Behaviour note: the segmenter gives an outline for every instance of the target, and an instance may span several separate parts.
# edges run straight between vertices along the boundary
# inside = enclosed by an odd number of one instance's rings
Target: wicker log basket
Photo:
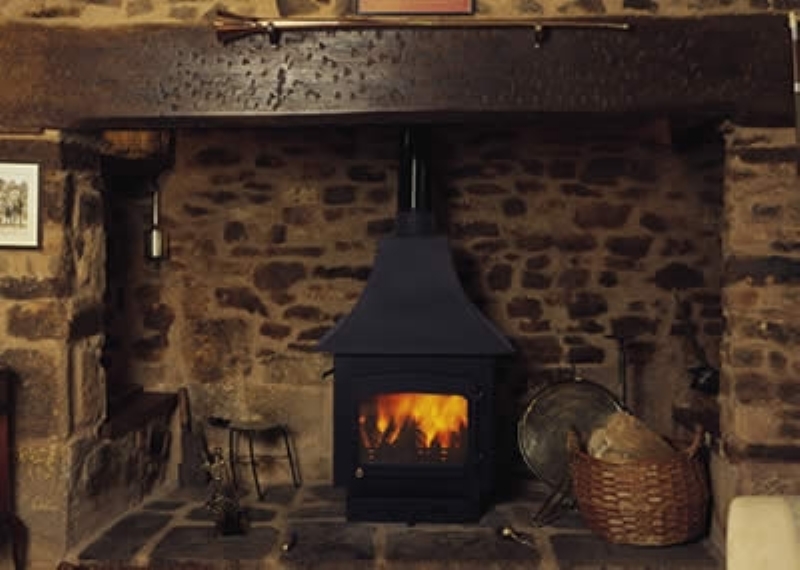
[[[611,543],[650,546],[663,546],[684,543],[700,537],[706,531],[709,500],[709,487],[705,464],[701,455],[702,431],[698,429],[688,448],[650,459],[636,459],[625,461],[610,461],[591,456],[582,448],[577,433],[569,433],[570,471],[574,495],[578,508],[588,527],[595,533]]]

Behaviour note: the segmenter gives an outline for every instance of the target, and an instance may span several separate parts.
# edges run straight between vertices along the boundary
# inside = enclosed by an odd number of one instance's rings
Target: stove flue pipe
[[[433,234],[435,228],[430,181],[429,161],[430,157],[430,135],[428,129],[416,126],[407,128],[403,132],[400,156],[400,165],[398,175],[398,205],[396,232],[397,236],[426,235]]]

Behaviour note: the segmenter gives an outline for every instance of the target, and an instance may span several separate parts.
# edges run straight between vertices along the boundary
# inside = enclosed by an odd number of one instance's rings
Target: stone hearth
[[[321,481],[296,489],[285,485],[270,487],[263,502],[245,499],[240,503],[247,508],[252,523],[246,536],[215,537],[213,517],[204,507],[204,493],[178,490],[150,500],[140,508],[125,515],[75,549],[66,561],[84,568],[168,568],[217,569],[226,568],[269,569],[277,568],[350,569],[518,569],[538,568],[552,570],[612,568],[646,570],[721,570],[725,564],[712,546],[704,541],[671,547],[634,547],[608,544],[587,531],[577,511],[567,510],[548,527],[535,527],[531,521],[549,492],[541,483],[528,482],[514,500],[500,500],[476,525],[459,525],[347,523],[344,516],[345,504],[341,490]],[[498,531],[507,525],[530,540],[530,547],[502,537]]]

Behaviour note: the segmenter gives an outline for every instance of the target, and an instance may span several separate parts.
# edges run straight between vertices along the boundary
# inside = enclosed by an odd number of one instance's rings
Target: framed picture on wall
[[[474,0],[356,0],[356,10],[359,15],[458,15],[465,15],[474,13]]]
[[[0,162],[0,247],[15,248],[36,248],[40,246],[40,166],[35,163],[22,163]]]

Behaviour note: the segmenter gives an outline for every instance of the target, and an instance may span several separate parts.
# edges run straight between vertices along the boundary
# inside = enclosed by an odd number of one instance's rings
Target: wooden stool
[[[229,433],[229,460],[231,468],[232,483],[237,489],[239,478],[237,472],[237,465],[240,457],[238,448],[240,436],[247,438],[248,448],[247,462],[249,463],[258,499],[263,501],[264,495],[258,475],[257,460],[254,449],[254,440],[259,436],[266,438],[273,438],[279,435],[283,440],[286,451],[286,457],[289,463],[294,486],[298,488],[301,484],[299,468],[296,462],[288,427],[282,424],[277,424],[261,422],[241,422],[231,421],[227,426]]]

